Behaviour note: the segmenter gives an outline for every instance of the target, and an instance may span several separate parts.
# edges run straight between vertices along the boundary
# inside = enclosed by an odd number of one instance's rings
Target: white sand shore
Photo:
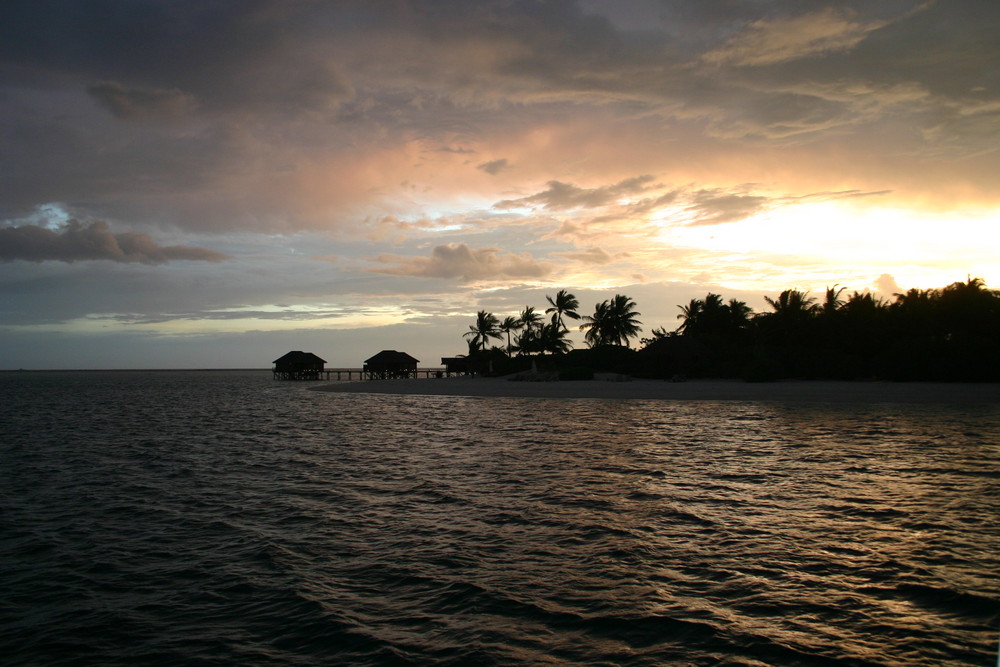
[[[673,382],[653,380],[611,381],[606,380],[543,382],[511,381],[505,378],[452,377],[437,379],[416,379],[333,382],[310,388],[318,391],[363,393],[489,397],[634,399],[700,401],[755,401],[861,403],[947,403],[1000,405],[1000,383],[938,383],[924,382],[902,383],[878,382],[788,381],[769,383],[748,383],[737,380],[693,380],[685,382]]]

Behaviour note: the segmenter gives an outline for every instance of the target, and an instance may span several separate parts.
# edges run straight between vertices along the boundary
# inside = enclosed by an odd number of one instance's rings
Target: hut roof
[[[311,352],[295,351],[291,351],[271,363],[316,363],[316,362],[325,364],[327,362]]]
[[[387,364],[410,363],[417,363],[420,361],[406,353],[393,350],[383,350],[365,361],[364,364]]]

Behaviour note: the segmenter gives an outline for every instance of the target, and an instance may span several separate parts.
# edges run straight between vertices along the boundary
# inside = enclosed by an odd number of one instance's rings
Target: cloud
[[[576,239],[581,241],[596,238],[602,235],[602,231],[592,231],[588,229],[586,225],[581,224],[568,220],[564,220],[557,229],[542,237],[543,239],[558,238]]]
[[[284,231],[342,228],[373,214],[420,215],[459,189],[507,206],[549,181],[554,190],[522,203],[557,210],[588,207],[609,194],[591,187],[633,173],[669,174],[676,182],[708,181],[714,186],[751,180],[756,167],[772,161],[818,188],[821,178],[850,187],[888,187],[932,196],[951,184],[983,199],[996,197],[986,170],[970,164],[912,169],[930,142],[952,152],[985,146],[995,133],[993,73],[997,47],[984,32],[996,10],[941,2],[907,22],[865,2],[808,12],[792,1],[649,2],[641,13],[631,4],[556,2],[302,3],[274,0],[258,3],[171,3],[153,0],[124,13],[106,4],[55,18],[39,4],[13,0],[0,9],[0,52],[19,67],[4,80],[0,109],[8,131],[0,139],[0,217],[17,217],[45,200],[81,202],[88,218],[166,223],[187,229]],[[816,167],[816,160],[762,150],[769,139],[806,143],[825,139],[838,142],[835,162]],[[120,119],[186,119],[157,129],[109,123],[94,101]],[[724,67],[687,66],[712,53],[719,63],[773,62],[781,67],[742,67],[737,76]],[[480,173],[502,173],[506,192],[491,191]],[[421,197],[396,185],[405,179],[426,189]],[[897,138],[897,146],[882,146],[880,137]]]
[[[654,197],[644,198],[632,203],[628,207],[628,212],[632,215],[644,215],[654,211],[662,207],[670,205],[676,202],[682,191],[680,190],[671,190],[663,194]]]
[[[477,166],[477,168],[491,175],[495,175],[510,167],[506,158],[502,158],[483,163]]]
[[[889,295],[893,295],[903,291],[895,279],[891,274],[881,274],[875,281],[875,285],[878,292]]]
[[[789,202],[812,200],[829,200],[852,199],[882,196],[893,193],[891,190],[865,191],[854,189],[855,190],[833,191],[826,191],[786,197],[782,200]]]
[[[608,253],[604,250],[595,246],[593,246],[579,252],[574,252],[554,253],[558,256],[577,261],[582,263],[594,265],[604,265],[608,264],[614,260],[614,256]]]
[[[146,234],[132,233],[112,234],[106,222],[96,221],[86,224],[71,219],[59,232],[43,227],[34,225],[0,228],[0,261],[22,260],[35,262],[52,261],[71,262],[89,260],[106,260],[125,263],[161,264],[173,260],[184,260],[216,262],[230,258],[224,254],[201,248],[186,246],[160,246]]]
[[[764,211],[783,205],[816,201],[831,201],[857,199],[880,196],[892,193],[888,190],[872,191],[857,190],[825,191],[795,195],[773,196],[747,194],[744,187],[731,191],[721,189],[704,189],[691,192],[683,199],[687,202],[686,211],[693,216],[688,224],[695,225],[714,225],[740,221]]]
[[[458,155],[471,154],[475,154],[476,150],[461,147],[443,146],[435,149],[429,149],[433,152],[449,153]]]
[[[127,88],[116,81],[101,81],[87,88],[87,92],[104,107],[117,117],[126,120],[139,120],[167,118],[180,116],[194,110],[198,105],[195,97],[177,89],[168,90]]]
[[[554,210],[565,210],[579,208],[597,208],[614,202],[621,198],[641,192],[648,188],[654,178],[649,174],[626,179],[612,185],[588,189],[579,187],[572,184],[553,180],[548,182],[546,190],[525,197],[497,202],[493,207],[499,209],[508,209],[538,206]]]
[[[824,253],[825,239],[778,251],[714,250],[741,229],[740,217],[767,228],[761,212],[839,197],[855,211],[878,208],[951,210],[947,237],[959,236],[969,212],[997,210],[997,93],[999,4],[976,0],[941,0],[918,14],[900,14],[924,0],[802,2],[798,0],[635,0],[630,2],[463,0],[190,2],[88,3],[86,11],[52,12],[47,3],[7,0],[0,10],[0,257],[1,321],[123,313],[178,316],[173,331],[193,331],[196,312],[243,308],[265,328],[281,322],[263,303],[285,303],[323,313],[340,305],[396,312],[407,294],[440,294],[449,305],[472,313],[503,284],[618,285],[641,273],[651,282],[707,274],[722,283],[761,285],[815,275],[813,255]],[[166,228],[186,230],[203,245],[238,255],[239,261],[144,266],[117,262],[164,262],[182,251],[161,248]],[[87,246],[60,227],[66,219],[127,221],[133,236],[102,233],[116,248]],[[856,271],[867,281],[887,270],[905,284],[931,284],[885,257]],[[68,214],[39,231],[29,213],[47,202],[67,202]],[[951,261],[959,277],[978,269],[964,252]],[[930,223],[901,233],[935,242]]]
[[[369,271],[390,275],[450,279],[459,278],[464,281],[496,279],[519,279],[543,277],[550,272],[550,267],[527,254],[520,255],[502,252],[496,248],[484,248],[474,249],[463,243],[435,246],[430,257],[413,257],[388,254],[378,256],[374,261],[387,265],[383,268],[373,268]]]
[[[645,186],[654,180],[652,176],[640,176],[621,181],[613,185],[587,189],[559,182],[550,182],[547,190],[516,200],[508,200],[496,204],[495,208],[515,208],[523,205],[540,203],[547,208],[601,208],[603,213],[587,220],[585,224],[580,221],[563,220],[557,230],[547,236],[552,237],[566,236],[581,239],[611,234],[620,235],[640,231],[651,215],[665,208],[682,209],[686,214],[672,218],[689,225],[712,225],[738,221],[765,210],[776,201],[794,201],[796,197],[779,198],[746,193],[750,186],[741,186],[728,190],[723,188],[697,189],[686,187],[664,189],[663,185]],[[834,193],[819,193],[803,197],[832,198],[858,197],[869,194],[854,190]],[[636,193],[647,193],[651,196],[631,198]]]
[[[328,320],[348,317],[352,312],[346,309],[318,309],[305,311],[301,309],[285,308],[281,310],[257,310],[247,309],[225,310],[203,310],[183,312],[165,312],[153,314],[131,313],[119,313],[104,315],[91,315],[87,318],[92,321],[110,321],[127,324],[161,324],[180,320],[191,321],[217,321],[250,320],[305,322],[316,320]]]
[[[728,193],[719,189],[699,190],[693,194],[688,210],[696,216],[691,224],[700,225],[713,225],[739,221],[766,209],[772,199],[762,196]]]
[[[793,17],[769,20],[765,19],[752,22],[746,30],[720,47],[704,55],[701,60],[712,65],[759,66],[771,65],[816,55],[849,50],[863,40],[869,32],[884,26],[884,22],[878,21],[866,25],[854,20],[850,14],[829,7],[811,13]]]

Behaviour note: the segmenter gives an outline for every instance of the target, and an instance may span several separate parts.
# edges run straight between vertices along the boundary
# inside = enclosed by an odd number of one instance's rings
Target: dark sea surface
[[[995,665],[1000,614],[1000,405],[859,405],[436,397],[311,392],[304,383],[275,383],[267,372],[177,372],[0,373],[0,662],[4,665],[361,665],[424,664],[752,665]]]

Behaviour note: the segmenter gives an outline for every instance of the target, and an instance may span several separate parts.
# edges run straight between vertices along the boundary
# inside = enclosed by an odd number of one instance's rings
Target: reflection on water
[[[1000,535],[996,525],[1000,407],[950,407],[461,398],[317,393],[252,374],[176,374],[146,376],[83,374],[68,380],[39,376],[0,380],[4,409],[1,482],[5,534],[0,569],[13,613],[0,624],[2,650],[16,664],[174,664],[178,662],[278,664],[354,663],[792,665],[988,664],[995,659]]]

